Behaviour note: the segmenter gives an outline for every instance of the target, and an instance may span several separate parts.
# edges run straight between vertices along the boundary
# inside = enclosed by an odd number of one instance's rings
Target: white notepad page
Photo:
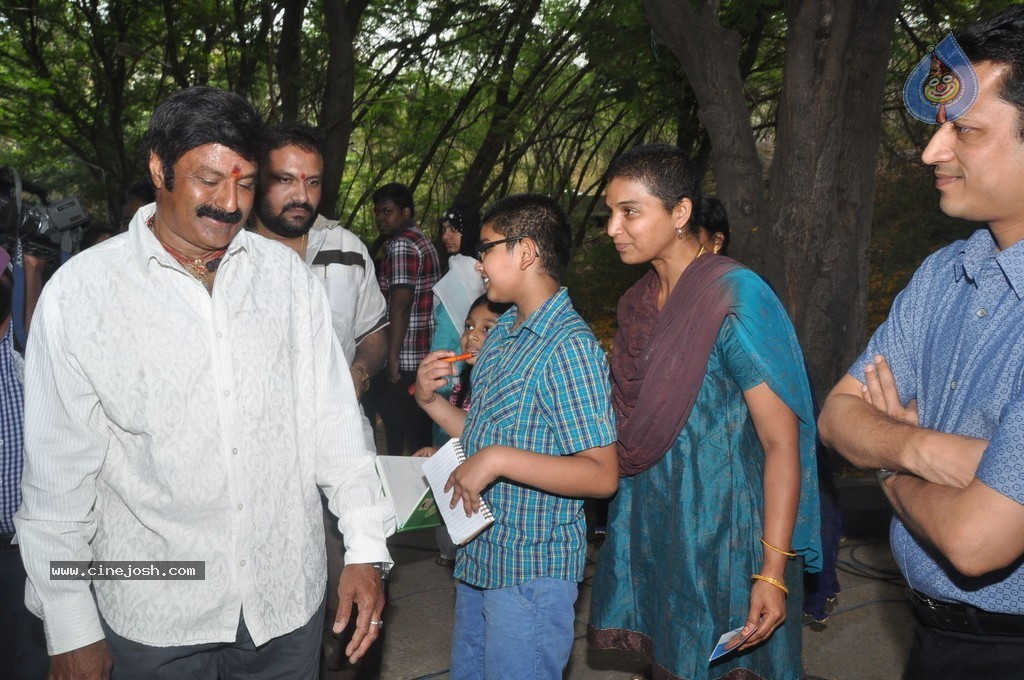
[[[458,545],[464,545],[494,522],[490,510],[482,498],[480,509],[468,518],[462,503],[458,503],[455,508],[450,508],[453,491],[444,492],[444,488],[451,474],[457,466],[466,460],[458,438],[452,438],[434,454],[424,461],[423,472],[432,488],[433,494],[452,541]]]

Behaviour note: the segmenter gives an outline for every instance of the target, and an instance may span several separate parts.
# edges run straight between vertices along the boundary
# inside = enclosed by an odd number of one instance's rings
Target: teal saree
[[[704,680],[723,677],[797,679],[803,675],[801,655],[802,570],[820,570],[819,509],[815,455],[816,430],[811,395],[800,349],[787,315],[772,290],[752,271],[738,267],[722,275],[729,310],[717,334],[695,402],[682,430],[663,457],[649,469],[621,479],[619,492],[611,502],[607,538],[598,557],[587,638],[597,647],[633,650],[651,659],[655,678]],[[726,656],[709,665],[708,658],[721,633],[740,627],[748,614],[751,574],[759,572],[764,551],[758,539],[762,535],[764,454],[743,398],[743,391],[764,382],[798,415],[800,427],[801,492],[792,545],[799,555],[787,568],[787,621],[767,642],[754,649]],[[652,296],[640,296],[648,304],[634,304],[626,313],[657,315]],[[652,286],[647,277],[636,286]]]

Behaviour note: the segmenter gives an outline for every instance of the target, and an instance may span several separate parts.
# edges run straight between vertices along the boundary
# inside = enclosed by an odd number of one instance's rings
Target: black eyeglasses
[[[497,245],[505,243],[517,242],[526,237],[513,237],[495,241],[487,242],[482,242],[477,245],[475,251],[476,259],[482,262],[484,254]]]

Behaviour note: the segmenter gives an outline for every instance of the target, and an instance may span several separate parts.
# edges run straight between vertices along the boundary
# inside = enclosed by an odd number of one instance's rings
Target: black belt
[[[970,605],[934,600],[911,588],[907,588],[907,595],[915,614],[924,625],[944,630],[982,635],[1024,636],[1024,615],[1018,615],[989,612]]]
[[[11,542],[15,535],[14,533],[0,533],[0,551],[15,551],[19,550],[19,546],[16,544],[12,545]]]

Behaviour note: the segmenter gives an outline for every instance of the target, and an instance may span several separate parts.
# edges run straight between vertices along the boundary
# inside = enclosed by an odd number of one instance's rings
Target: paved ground
[[[855,477],[840,481],[840,497],[847,534],[840,553],[842,590],[830,619],[825,625],[804,625],[804,650],[805,668],[809,679],[852,680],[898,680],[911,634],[911,614],[905,602],[885,536],[887,511],[873,478]],[[387,627],[378,671],[371,669],[361,672],[323,672],[324,680],[354,679],[419,680],[448,677],[448,658],[455,587],[450,570],[436,565],[432,530],[395,535],[390,541],[396,566],[392,573],[388,605],[384,615]],[[598,652],[588,649],[584,634],[590,593],[588,577],[581,589],[577,623],[578,637],[565,678],[572,680],[628,680],[644,670],[645,663],[631,656]]]

